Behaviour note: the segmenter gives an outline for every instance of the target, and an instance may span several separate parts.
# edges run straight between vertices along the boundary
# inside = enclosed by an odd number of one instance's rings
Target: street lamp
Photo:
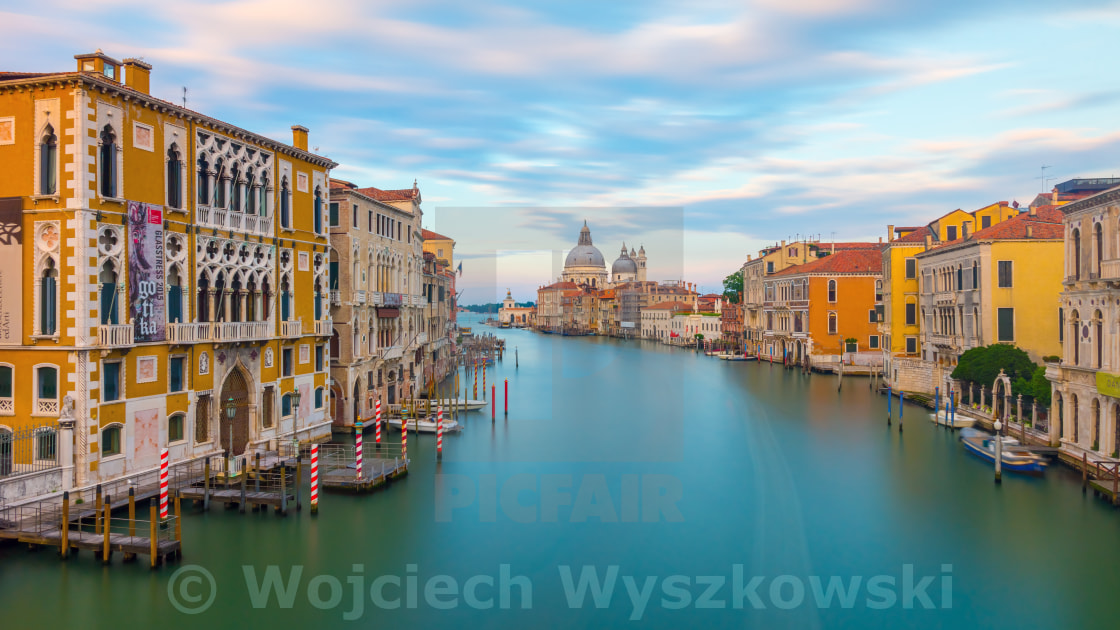
[[[227,475],[228,475],[230,459],[232,458],[233,438],[233,421],[236,414],[236,405],[232,396],[230,396],[226,403],[226,413],[228,421],[228,447],[226,453],[226,465]]]
[[[302,393],[297,387],[291,394],[291,398],[293,406],[292,414],[293,416],[293,422],[292,445],[294,456],[298,456],[298,441],[297,436],[298,414]]]

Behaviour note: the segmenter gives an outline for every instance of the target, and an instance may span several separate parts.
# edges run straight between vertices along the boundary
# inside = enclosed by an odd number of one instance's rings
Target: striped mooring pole
[[[318,510],[318,499],[319,477],[318,471],[319,445],[314,442],[311,447],[310,491],[311,514],[317,514]]]
[[[168,476],[169,450],[165,448],[161,450],[160,463],[159,486],[159,498],[160,520],[168,518]]]
[[[381,440],[381,402],[379,398],[375,401],[375,443],[380,444]]]
[[[482,371],[482,385],[483,397],[485,398],[486,381],[486,377],[487,367],[485,362],[483,362]]]
[[[442,459],[443,429],[443,414],[442,403],[437,408],[437,459]]]
[[[478,399],[478,381],[477,358],[474,363],[473,376],[473,398]]]
[[[901,389],[899,392],[899,417],[898,415],[899,423],[899,431],[902,432],[903,430],[903,409],[904,393]]]
[[[359,416],[355,424],[356,432],[356,443],[355,447],[356,459],[356,480],[361,481],[363,477],[363,437],[364,427],[360,415]]]
[[[402,450],[402,459],[407,460],[407,418],[402,416],[401,420]]]

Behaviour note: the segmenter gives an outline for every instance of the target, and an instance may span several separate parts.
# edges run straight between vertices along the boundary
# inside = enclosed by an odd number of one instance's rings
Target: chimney
[[[832,242],[830,250],[830,253],[833,254],[835,253],[835,242]]]
[[[1057,206],[1059,195],[1057,187],[1052,188],[1052,204]]]
[[[1037,207],[1032,205],[1029,209],[1028,212],[1029,216],[1036,216],[1037,214]]]
[[[888,238],[887,236],[888,242],[889,242],[893,241],[895,232],[894,229],[894,225],[889,225],[887,226],[888,230]]]
[[[297,149],[304,151],[308,151],[308,129],[300,125],[294,125],[291,127],[293,134],[293,146]]]
[[[138,59],[132,58],[123,59],[123,64],[125,72],[125,84],[135,90],[144,94],[150,94],[150,77],[152,66]]]
[[[879,244],[882,244],[883,240],[882,242],[882,238],[880,235],[879,240]]]
[[[1026,238],[1031,239],[1029,238],[1033,238],[1033,225],[1032,225],[1028,223],[1026,229]]]
[[[926,234],[925,239],[925,250],[927,251],[932,248],[932,235],[928,234]]]
[[[968,239],[970,231],[971,225],[971,221],[962,222],[962,239]]]
[[[786,240],[781,240],[780,242],[783,247],[786,245]]]

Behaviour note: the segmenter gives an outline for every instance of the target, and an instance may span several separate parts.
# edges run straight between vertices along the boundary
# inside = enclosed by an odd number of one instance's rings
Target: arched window
[[[1090,439],[1093,450],[1099,450],[1099,436],[1101,411],[1099,398],[1093,398],[1091,406],[1091,432]]]
[[[242,186],[239,166],[235,164],[231,168],[230,190],[231,192],[231,209],[239,213],[242,209]]]
[[[1073,278],[1076,280],[1081,280],[1081,252],[1080,231],[1076,228],[1071,232],[1072,255],[1071,265],[1074,267],[1071,269]]]
[[[57,299],[58,285],[58,272],[53,259],[48,259],[40,276],[40,335],[53,335],[57,333],[57,315],[58,303]]]
[[[197,183],[197,189],[198,203],[201,205],[210,205],[209,167],[209,162],[205,154],[198,158]]]
[[[1093,272],[1099,279],[1101,271],[1101,265],[1103,257],[1103,228],[1100,222],[1094,224],[1094,245]]]
[[[255,278],[250,278],[247,284],[246,289],[245,309],[246,313],[245,321],[251,322],[258,321],[258,309],[257,305],[258,291]]]
[[[828,302],[837,302],[837,284],[835,280],[828,280]]]
[[[255,177],[255,174],[250,171],[246,176],[246,214],[257,214],[258,202],[259,199]]]
[[[831,311],[828,315],[828,334],[833,335],[837,334],[838,327],[837,320],[837,314]]]
[[[956,285],[953,290],[959,291],[963,289],[963,267],[960,265],[958,265],[956,273]]]
[[[49,412],[58,410],[58,369],[54,366],[38,366],[35,373],[36,379],[36,412]]]
[[[282,417],[288,417],[292,416],[293,411],[292,406],[291,393],[285,393],[282,397],[281,413]]]
[[[172,443],[184,440],[185,418],[185,413],[175,413],[168,417],[168,429],[167,442]]]
[[[314,409],[323,409],[323,388],[319,387],[315,389],[314,396]]]
[[[261,176],[261,180],[258,192],[259,193],[258,214],[263,217],[267,216],[268,212],[268,192],[269,182],[267,174],[262,172]]]
[[[100,300],[101,320],[101,325],[114,325],[119,324],[119,306],[117,286],[118,277],[114,261],[106,261],[102,267],[99,277],[101,292]]]
[[[271,316],[271,302],[272,294],[270,284],[267,278],[262,280],[262,306],[261,321],[268,321]]]
[[[284,277],[281,281],[281,321],[289,321],[291,318],[291,289],[288,277]]]
[[[182,206],[182,163],[179,152],[175,144],[168,150],[167,173],[167,203],[170,208],[180,209]]]
[[[314,231],[317,233],[322,233],[323,227],[323,218],[322,193],[321,188],[317,186],[314,192]]]
[[[227,186],[228,176],[226,170],[226,165],[222,158],[218,158],[215,163],[215,169],[216,173],[214,181],[215,188],[215,200],[214,205],[220,208],[226,208],[228,199],[227,196]]]
[[[1094,314],[1093,323],[1094,347],[1094,367],[1098,369],[1102,368],[1103,358],[1103,317],[1101,311],[1097,310]]]
[[[101,433],[101,453],[102,457],[114,456],[122,454],[122,426],[118,424],[105,427]]]
[[[100,135],[99,168],[100,190],[102,197],[113,198],[118,197],[117,184],[117,166],[116,162],[117,152],[116,137],[111,125],[106,125],[102,130]]]
[[[875,302],[883,302],[883,280],[875,280]]]
[[[1072,350],[1072,364],[1078,366],[1080,362],[1080,345],[1079,314],[1076,310],[1071,313],[1070,319],[1071,329],[1070,335]]]
[[[198,322],[205,323],[210,321],[209,312],[209,294],[210,290],[209,281],[206,276],[202,276],[198,282],[198,287],[196,303],[197,307],[197,314],[196,318]]]
[[[290,213],[289,184],[287,176],[283,176],[281,184],[280,197],[280,215],[281,227],[286,228],[291,228]]]
[[[52,126],[47,124],[40,142],[40,178],[39,195],[52,195],[57,193],[58,145],[57,137]]]
[[[971,288],[976,290],[979,286],[978,263],[975,261],[973,261],[972,268],[972,281]]]
[[[181,323],[183,320],[183,307],[182,282],[178,266],[174,264],[170,269],[167,280],[168,284],[168,321],[172,323]]]
[[[1079,419],[1078,398],[1076,394],[1071,394],[1071,435],[1067,438],[1076,443],[1079,438]]]
[[[13,400],[14,394],[14,373],[13,366],[9,365],[0,365],[0,415],[10,415],[14,414],[14,404]]]

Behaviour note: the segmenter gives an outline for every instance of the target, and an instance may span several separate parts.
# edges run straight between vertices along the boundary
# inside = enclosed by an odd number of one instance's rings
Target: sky
[[[250,0],[187,2],[136,0],[0,0],[0,70],[55,71],[74,68],[73,55],[100,48],[114,58],[141,57],[153,66],[152,94],[174,101],[188,87],[188,107],[289,143],[293,123],[311,128],[311,146],[341,164],[332,175],[366,186],[405,188],[417,179],[424,199],[425,226],[457,239],[456,253],[464,263],[464,304],[502,298],[508,286],[519,300],[535,299],[535,288],[554,280],[585,219],[610,266],[622,244],[647,246],[651,278],[692,280],[708,291],[762,246],[811,234],[825,240],[878,240],[893,225],[921,225],[954,208],[973,209],[1001,200],[1029,202],[1037,193],[1069,178],[1118,175],[1120,76],[1109,64],[1120,56],[1120,4],[1110,1],[800,0],[589,2],[578,0],[514,3],[411,0]]]

